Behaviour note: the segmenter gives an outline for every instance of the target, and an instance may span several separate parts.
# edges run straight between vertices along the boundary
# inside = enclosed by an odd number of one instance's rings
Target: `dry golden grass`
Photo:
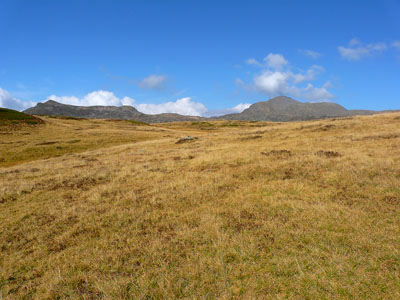
[[[1,155],[7,167],[0,168],[0,298],[7,299],[400,299],[400,113],[344,119],[289,123],[241,122],[178,123],[153,126],[135,126],[106,121],[84,121],[45,119],[46,125],[40,129],[33,129],[25,136],[23,130],[1,136]],[[79,139],[82,147],[68,148],[64,152],[42,151],[47,155],[24,154],[39,142],[56,141],[65,147],[71,139]],[[196,136],[200,139],[176,145],[178,138],[186,135]]]
[[[33,160],[49,158],[94,149],[99,149],[115,145],[130,143],[152,139],[159,138],[169,133],[168,131],[143,124],[120,120],[97,120],[75,119],[48,117],[40,116],[46,123],[32,126],[21,124],[5,124],[5,126],[0,125],[0,167],[5,166],[10,166]]]

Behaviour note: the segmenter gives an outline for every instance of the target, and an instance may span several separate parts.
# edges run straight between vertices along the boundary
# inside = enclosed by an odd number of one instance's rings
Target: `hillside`
[[[3,299],[400,299],[400,113],[315,121],[286,123],[223,121],[173,123],[154,125],[135,125],[127,121],[79,120],[43,117],[46,122],[42,129],[26,128],[1,137],[0,156],[8,162],[0,170],[0,294]],[[179,139],[188,135],[198,138],[177,143]],[[9,155],[14,152],[19,153],[10,160]]]
[[[40,119],[36,117],[10,109],[2,108],[0,106],[0,124],[11,123],[15,124],[20,123],[31,124],[31,125],[35,124],[42,123]]]
[[[241,113],[224,115],[219,117],[208,118],[211,120],[230,120],[265,121],[276,121],[280,122],[291,121],[299,121],[321,119],[335,117],[346,117],[354,115],[367,115],[376,113],[376,112],[364,110],[348,110],[337,104],[328,102],[320,103],[306,103],[300,102],[285,96],[279,96],[263,102],[258,102],[252,105]],[[109,119],[127,119],[150,123],[176,122],[179,121],[198,121],[208,119],[193,116],[185,116],[177,114],[161,114],[151,115],[142,113],[130,106],[114,107],[116,106],[75,106],[62,104],[52,100],[42,103],[38,103],[35,107],[25,110],[26,113],[37,115],[51,115],[68,116],[82,118]]]
[[[33,116],[13,110],[4,108],[0,108],[0,139],[2,139],[4,135],[9,135],[13,131],[17,131],[25,128],[30,129],[28,128],[38,127],[40,125],[45,124],[43,120],[37,117]],[[2,159],[0,156],[0,167],[2,164]],[[0,145],[4,144],[0,140]]]

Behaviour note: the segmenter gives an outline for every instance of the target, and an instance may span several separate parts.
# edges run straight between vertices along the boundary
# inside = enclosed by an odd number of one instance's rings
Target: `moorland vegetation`
[[[400,113],[287,123],[231,121],[185,122],[152,125],[120,121],[41,117],[39,124],[1,124],[0,139],[0,298],[5,299],[400,299]],[[187,136],[196,137],[181,143],[176,142]]]

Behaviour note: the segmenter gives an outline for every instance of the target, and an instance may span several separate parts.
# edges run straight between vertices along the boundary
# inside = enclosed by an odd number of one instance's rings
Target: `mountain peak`
[[[62,104],[54,100],[48,99],[50,100],[48,100],[41,104],[53,105],[57,105]]]
[[[301,104],[301,102],[295,100],[289,97],[283,96],[279,96],[270,99],[267,101],[258,102],[253,104],[247,109],[243,112],[251,113],[249,112],[258,112],[269,113],[281,111],[287,108],[288,106],[297,104]]]
[[[272,103],[286,104],[287,105],[291,104],[300,103],[300,102],[293,99],[289,97],[285,96],[278,96],[273,98],[272,98],[267,101],[267,102]]]

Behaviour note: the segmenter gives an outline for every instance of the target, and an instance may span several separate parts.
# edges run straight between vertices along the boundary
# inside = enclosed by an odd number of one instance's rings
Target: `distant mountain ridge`
[[[149,123],[175,122],[176,121],[195,121],[202,118],[195,116],[187,116],[171,113],[167,113],[151,115],[142,113],[132,106],[76,106],[59,103],[53,100],[49,100],[43,103],[39,103],[35,106],[24,111],[26,113],[34,115],[47,115],[64,116],[80,118],[97,119],[115,119],[132,120]]]
[[[295,121],[304,121],[308,120],[359,115],[368,115],[380,112],[365,110],[348,110],[338,104],[330,102],[306,103],[300,102],[285,96],[279,96],[266,101],[255,103],[241,113],[231,114],[216,117],[206,118],[194,116],[188,116],[170,113],[156,114],[152,115],[142,113],[132,106],[78,106],[62,104],[52,100],[49,100],[43,103],[39,103],[35,106],[24,111],[26,113],[34,115],[52,115],[94,119],[122,119],[139,121],[149,123],[157,123],[183,121],[216,120],[237,120],[260,121],[274,121],[278,122]]]

